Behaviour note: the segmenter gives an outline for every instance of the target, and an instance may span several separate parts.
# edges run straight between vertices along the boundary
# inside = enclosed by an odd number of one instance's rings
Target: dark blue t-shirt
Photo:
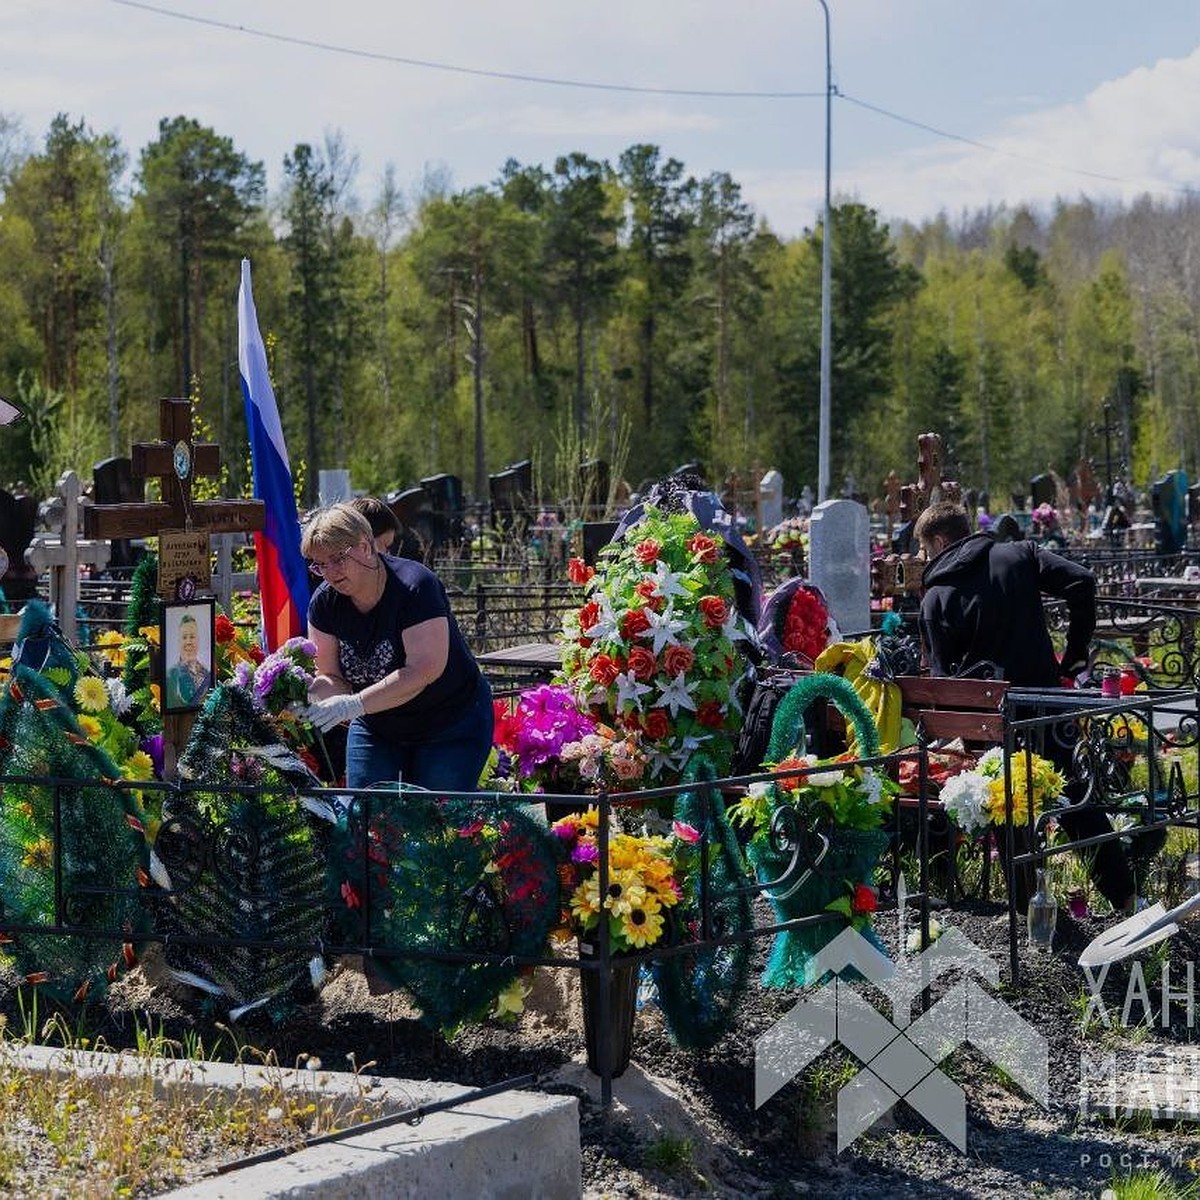
[[[423,741],[433,737],[464,714],[476,695],[480,672],[458,628],[439,577],[417,561],[379,555],[387,574],[383,596],[369,612],[360,612],[349,598],[323,582],[312,595],[307,618],[314,628],[339,639],[339,670],[354,691],[359,691],[407,664],[402,638],[403,631],[430,619],[445,618],[449,623],[449,648],[447,664],[441,676],[404,704],[361,718],[373,735],[390,740]]]

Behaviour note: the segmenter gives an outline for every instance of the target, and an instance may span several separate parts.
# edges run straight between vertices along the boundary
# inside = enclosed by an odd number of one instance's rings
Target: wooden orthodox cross
[[[190,599],[196,588],[210,584],[209,537],[214,533],[262,530],[266,521],[263,501],[218,499],[198,501],[191,496],[196,476],[215,476],[220,470],[220,448],[216,444],[192,441],[193,414],[190,400],[165,398],[160,400],[160,440],[133,444],[131,458],[134,479],[160,478],[161,500],[90,506],[84,512],[85,535],[89,538],[159,538],[159,592],[169,599]],[[173,776],[175,753],[185,742],[195,715],[191,713],[164,714],[164,773]]]

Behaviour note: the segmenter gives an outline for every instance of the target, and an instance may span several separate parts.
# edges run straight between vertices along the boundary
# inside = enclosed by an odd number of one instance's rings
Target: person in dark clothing
[[[459,629],[440,580],[420,563],[379,553],[367,518],[351,504],[336,504],[308,515],[300,545],[311,571],[324,580],[311,597],[308,613],[309,636],[316,646],[316,672],[303,715],[323,732],[349,720],[346,753],[346,785],[354,789],[399,780],[431,790],[473,792],[491,749],[494,719],[490,690]]]
[[[1084,671],[1096,622],[1096,584],[1091,570],[1026,540],[1000,543],[987,534],[971,534],[967,512],[959,505],[943,502],[929,506],[918,518],[913,533],[928,561],[923,574],[919,624],[931,674],[938,676],[1000,677],[1017,687],[1056,688]],[[1132,910],[1136,883],[1123,846],[1115,839],[1097,846],[1090,869],[1097,886],[1115,908]],[[1061,826],[1073,840],[1113,832],[1106,812],[1090,805],[1060,816]],[[1055,654],[1042,605],[1043,594],[1062,599],[1068,607],[1068,631],[1061,662]],[[1067,798],[1079,800],[1078,783],[1071,783],[1072,766],[1069,748],[1051,735],[1042,751],[1068,779]]]

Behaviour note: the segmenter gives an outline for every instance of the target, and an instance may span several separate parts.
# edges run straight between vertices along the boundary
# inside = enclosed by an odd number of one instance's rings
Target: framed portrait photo
[[[213,684],[215,600],[202,600],[185,603],[163,604],[160,631],[162,673],[162,710],[164,714],[196,711],[201,708]]]

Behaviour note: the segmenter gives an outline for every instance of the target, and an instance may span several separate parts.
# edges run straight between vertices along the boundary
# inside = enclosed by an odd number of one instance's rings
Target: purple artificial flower
[[[155,778],[162,779],[164,764],[164,736],[161,732],[139,740],[139,749],[150,757],[152,761]]]
[[[541,685],[522,693],[516,711],[518,726],[514,742],[523,775],[529,776],[538,767],[559,756],[563,746],[580,740],[597,728],[594,719],[579,710],[573,693],[567,688],[557,685]]]
[[[599,851],[597,845],[593,842],[587,841],[577,845],[571,854],[571,861],[578,863],[597,864],[599,859]]]

